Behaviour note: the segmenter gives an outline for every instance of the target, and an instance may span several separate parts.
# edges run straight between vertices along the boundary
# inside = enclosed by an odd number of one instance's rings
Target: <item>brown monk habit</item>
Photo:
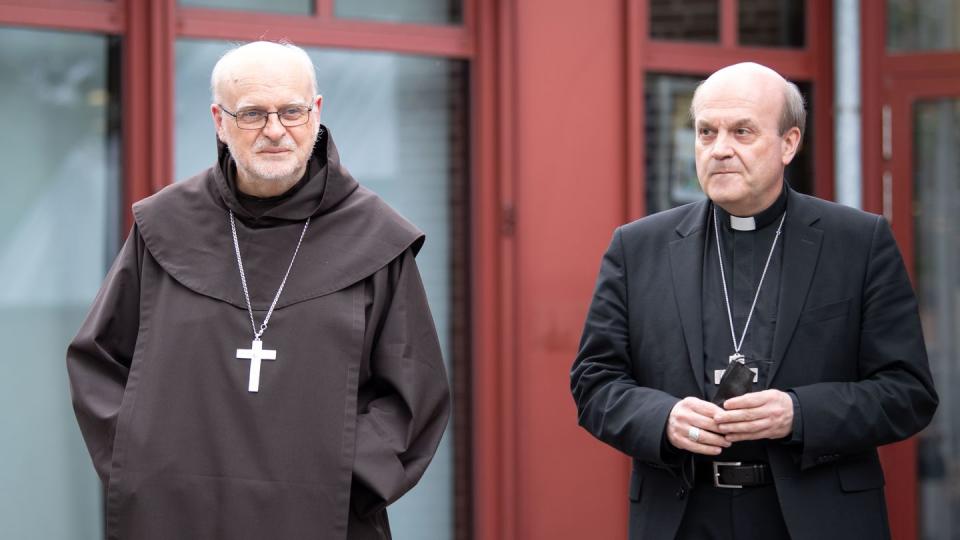
[[[134,205],[135,224],[67,355],[74,409],[96,469],[106,488],[107,536],[112,539],[358,539],[390,537],[384,508],[416,484],[433,456],[446,424],[449,408],[448,386],[436,334],[414,258],[424,236],[342,169],[334,143],[323,127],[306,180],[270,205],[257,205],[258,218],[239,202],[222,169],[231,160],[221,147],[221,164]],[[238,238],[257,324],[261,323],[279,286],[307,216],[312,220],[263,339],[263,348],[276,350],[276,359],[262,361],[258,393],[248,392],[251,360],[237,358],[237,349],[250,349],[253,333],[237,268],[227,209],[236,214]]]

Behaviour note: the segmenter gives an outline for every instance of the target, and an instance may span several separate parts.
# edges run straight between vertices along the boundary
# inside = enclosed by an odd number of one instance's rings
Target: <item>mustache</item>
[[[254,152],[259,152],[268,149],[275,149],[296,150],[296,145],[293,140],[285,136],[279,140],[275,142],[263,137],[257,139],[254,144],[253,149]]]

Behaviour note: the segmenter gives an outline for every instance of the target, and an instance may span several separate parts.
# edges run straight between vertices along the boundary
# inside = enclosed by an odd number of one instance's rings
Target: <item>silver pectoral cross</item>
[[[276,351],[263,349],[261,339],[254,339],[251,345],[251,349],[238,349],[236,355],[238,359],[250,359],[250,366],[248,387],[248,391],[254,393],[258,392],[260,375],[261,360],[276,360]]]
[[[739,362],[744,365],[746,362],[745,356],[739,353],[736,353],[729,356],[729,363],[735,362]],[[725,370],[714,370],[714,384],[719,385]],[[749,368],[753,373],[754,375],[752,383],[756,383],[758,380],[758,368]]]

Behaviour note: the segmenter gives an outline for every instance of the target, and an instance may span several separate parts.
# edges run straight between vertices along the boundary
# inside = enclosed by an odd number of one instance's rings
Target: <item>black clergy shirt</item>
[[[720,243],[734,332],[737,342],[741,339],[767,260],[787,204],[786,185],[780,195],[770,207],[753,216],[756,230],[735,230],[731,225],[730,214],[716,204],[712,205],[713,210],[709,213],[703,262],[702,305],[706,398],[711,400],[716,393],[715,370],[724,370],[735,351],[721,277],[715,231],[719,230]],[[779,296],[783,248],[783,234],[777,241],[748,327],[739,352],[745,356],[748,367],[758,369],[758,379],[751,391],[762,390],[765,386],[771,364],[772,349]],[[723,451],[717,459],[765,460],[765,453],[757,440],[738,443]],[[713,211],[716,212],[717,228],[715,228]]]

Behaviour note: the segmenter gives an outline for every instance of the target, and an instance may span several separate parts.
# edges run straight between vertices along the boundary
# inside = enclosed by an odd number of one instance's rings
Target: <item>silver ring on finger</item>
[[[688,429],[687,435],[690,440],[694,442],[698,442],[700,437],[701,432],[700,428],[691,425]]]

